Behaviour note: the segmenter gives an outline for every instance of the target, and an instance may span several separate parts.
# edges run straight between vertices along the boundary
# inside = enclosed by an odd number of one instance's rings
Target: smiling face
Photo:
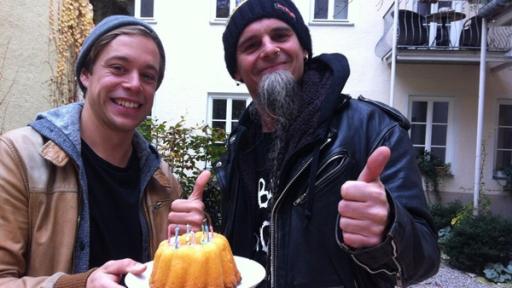
[[[151,38],[140,35],[120,35],[110,42],[100,53],[90,71],[84,69],[80,75],[80,79],[86,88],[85,103],[82,115],[82,124],[99,129],[107,129],[105,131],[133,133],[134,129],[140,124],[151,111],[159,73],[160,55],[157,46]]]
[[[302,77],[304,68],[304,60],[307,55],[305,51],[301,46],[299,41],[295,33],[291,27],[282,21],[273,19],[262,19],[254,22],[247,26],[241,35],[237,47],[237,72],[234,74],[236,79],[245,83],[250,93],[253,97],[257,95],[258,91],[258,84],[265,74],[280,70],[286,70],[290,72],[297,81]]]

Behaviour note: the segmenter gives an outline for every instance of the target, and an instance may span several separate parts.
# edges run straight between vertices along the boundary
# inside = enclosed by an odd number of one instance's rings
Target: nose
[[[130,73],[126,74],[125,81],[123,81],[123,86],[126,88],[133,90],[141,90],[142,88],[142,84],[140,76],[138,72],[137,71],[133,71]]]
[[[275,58],[279,56],[281,52],[280,48],[271,40],[267,38],[263,41],[263,49],[261,55],[264,58]]]

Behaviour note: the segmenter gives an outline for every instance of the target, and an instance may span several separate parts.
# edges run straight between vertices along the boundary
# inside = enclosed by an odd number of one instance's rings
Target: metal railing
[[[393,43],[392,31],[393,25],[394,4],[398,2],[399,12],[397,38],[397,49],[402,50],[406,49],[423,50],[444,50],[457,51],[480,50],[481,34],[481,19],[478,15],[478,10],[482,5],[475,1],[460,0],[450,1],[410,0],[406,1],[395,1],[384,14],[383,19],[384,26],[383,35],[375,47],[375,54],[381,58],[391,50]],[[489,52],[503,52],[510,51],[512,47],[512,26],[499,26],[489,22],[487,33],[487,44]]]

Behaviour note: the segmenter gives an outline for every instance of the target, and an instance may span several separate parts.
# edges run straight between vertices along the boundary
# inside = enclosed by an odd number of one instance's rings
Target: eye
[[[255,51],[259,48],[260,44],[260,41],[252,40],[251,41],[247,41],[240,46],[239,48],[239,52],[247,54],[251,53]]]
[[[118,74],[122,74],[126,72],[126,68],[123,65],[119,64],[113,64],[108,68],[114,72],[112,73]]]
[[[157,81],[157,75],[152,73],[143,73],[142,76],[143,81],[149,83],[156,83]]]
[[[276,42],[286,42],[290,37],[290,33],[289,33],[286,31],[276,31],[276,32],[272,34],[272,40]]]

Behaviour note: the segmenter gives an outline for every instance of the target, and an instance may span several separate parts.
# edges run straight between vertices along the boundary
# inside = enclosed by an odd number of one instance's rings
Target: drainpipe
[[[395,80],[396,78],[396,65],[397,43],[397,37],[399,10],[399,0],[397,0],[394,4],[393,20],[392,33],[392,51],[390,83],[390,87],[389,106],[394,107]]]
[[[481,165],[482,151],[482,136],[485,99],[486,75],[487,40],[487,19],[483,17],[482,24],[480,59],[479,80],[478,112],[477,121],[476,153],[475,166],[474,182],[473,201],[473,215],[477,216],[478,214],[480,186],[481,175],[482,169]]]

